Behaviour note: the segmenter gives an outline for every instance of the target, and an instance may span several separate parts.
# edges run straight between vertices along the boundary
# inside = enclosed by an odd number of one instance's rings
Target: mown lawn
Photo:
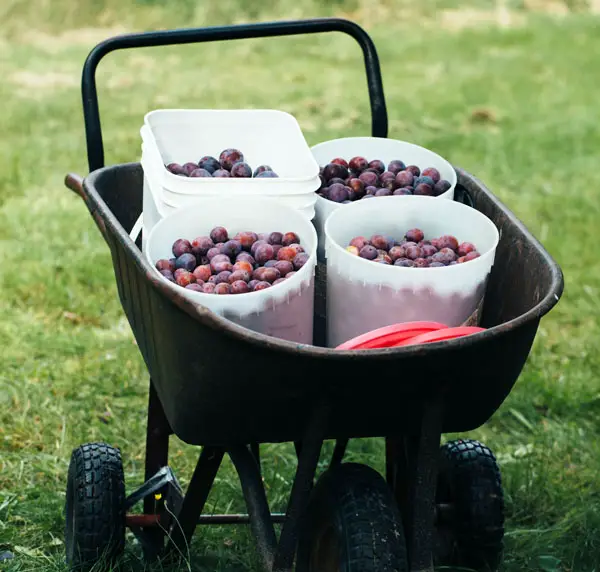
[[[213,9],[182,0],[167,10],[159,2],[105,1],[76,10],[67,2],[7,0],[0,10],[0,259],[0,552],[11,551],[16,557],[0,566],[9,571],[63,571],[63,509],[66,472],[71,449],[82,442],[102,439],[122,447],[128,487],[142,481],[148,376],[117,298],[109,253],[82,203],[61,185],[67,170],[85,173],[86,163],[79,85],[82,62],[96,41],[126,30],[337,13],[351,17],[369,29],[380,51],[392,136],[427,146],[480,177],[531,229],[563,267],[566,283],[565,297],[540,328],[532,355],[518,384],[500,411],[472,436],[484,440],[499,456],[506,490],[508,523],[505,571],[539,570],[589,572],[600,569],[600,435],[599,326],[600,264],[596,248],[600,210],[600,110],[596,69],[600,66],[600,16],[586,3],[510,2],[501,5],[475,1],[461,4],[438,0],[420,2],[337,2],[324,9],[316,1],[280,3],[278,10],[230,0]],[[140,152],[139,128],[146,110],[161,107],[274,107],[295,113],[310,144],[338,136],[368,134],[370,121],[360,51],[348,37],[332,35],[114,53],[101,64],[98,75],[108,163],[137,160]],[[190,561],[192,570],[257,570],[245,528],[201,529],[194,539]],[[283,509],[294,466],[290,447],[268,445],[265,452],[265,477],[273,509]],[[209,504],[209,510],[242,510],[242,497],[230,463],[225,464]],[[185,485],[198,451],[173,438],[171,463]],[[381,441],[353,442],[349,456],[381,468]],[[142,570],[138,549],[130,543],[125,569]]]

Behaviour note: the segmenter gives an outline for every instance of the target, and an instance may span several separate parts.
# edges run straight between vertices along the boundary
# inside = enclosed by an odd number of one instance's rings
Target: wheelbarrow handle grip
[[[79,175],[72,173],[68,173],[65,178],[65,186],[81,197],[85,201],[86,197],[83,188],[83,178]]]
[[[82,78],[82,92],[89,170],[91,172],[104,166],[104,152],[95,75],[97,67],[102,58],[111,52],[122,49],[174,45],[243,39],[298,35],[331,32],[343,32],[354,38],[359,44],[363,52],[366,72],[372,119],[372,135],[378,137],[387,137],[388,123],[379,59],[373,41],[363,28],[349,20],[336,18],[315,19],[259,23],[212,27],[168,30],[122,35],[107,39],[96,46],[89,54],[84,64]]]

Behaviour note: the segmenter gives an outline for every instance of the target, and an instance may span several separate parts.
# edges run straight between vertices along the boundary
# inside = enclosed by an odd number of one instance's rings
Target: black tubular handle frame
[[[363,52],[366,72],[372,119],[372,137],[388,137],[388,120],[379,60],[374,43],[364,29],[352,21],[336,18],[323,18],[293,21],[272,22],[212,27],[168,30],[122,35],[107,39],[96,46],[89,54],[84,64],[82,78],[82,93],[89,171],[91,172],[104,166],[104,149],[100,119],[96,80],[96,69],[102,58],[113,51],[132,48],[151,47],[243,39],[298,35],[331,32],[343,32],[354,38],[359,44]]]

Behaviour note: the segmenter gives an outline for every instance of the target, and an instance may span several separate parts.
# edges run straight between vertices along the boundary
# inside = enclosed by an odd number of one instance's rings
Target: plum
[[[376,159],[369,162],[368,167],[370,169],[372,169],[380,175],[383,174],[386,168],[384,163],[380,160]]]
[[[242,246],[240,242],[236,240],[229,240],[220,247],[220,253],[227,255],[230,259],[234,259],[242,250]]]
[[[183,166],[177,163],[171,163],[166,166],[167,170],[173,174],[187,176],[187,173],[183,167]]]
[[[214,243],[209,236],[201,236],[194,239],[191,243],[191,251],[197,258],[202,256],[206,256],[209,250],[214,247]]]
[[[467,262],[476,258],[480,257],[480,253],[476,251],[471,251],[464,256],[465,260],[465,262]]]
[[[399,188],[403,188],[412,185],[414,180],[414,174],[407,170],[397,172],[395,180]]]
[[[429,268],[436,267],[443,267],[445,266],[443,263],[434,261],[429,262]]]
[[[288,246],[283,246],[277,253],[277,260],[281,260],[288,261],[293,263],[294,258],[296,257],[297,253],[295,249]]]
[[[212,271],[210,265],[201,265],[196,267],[193,271],[193,275],[194,275],[197,281],[201,281],[205,282],[209,279],[212,274]]]
[[[381,188],[377,190],[374,196],[377,197],[384,196],[388,196],[392,195],[392,191],[389,189],[385,188]]]
[[[214,276],[216,276],[215,283],[218,284],[225,282],[229,283],[229,277],[230,277],[232,273],[231,271],[225,271],[227,270],[219,272]]]
[[[341,184],[334,184],[329,187],[328,198],[330,200],[337,203],[341,203],[349,199],[349,194],[346,187]]]
[[[472,251],[476,251],[476,249],[475,245],[469,242],[464,242],[460,244],[459,245],[457,249],[457,254],[460,256],[464,256],[470,252]]]
[[[222,282],[217,284],[216,285],[214,291],[215,294],[220,295],[230,294],[231,292],[231,285],[227,282]]]
[[[336,158],[329,162],[340,165],[346,168],[347,169],[349,168],[349,164],[348,163],[345,159],[341,158]]]
[[[250,178],[252,175],[252,171],[250,167],[247,163],[241,161],[236,163],[232,166],[230,171],[231,177],[238,178]]]
[[[279,251],[283,246],[281,245],[271,245],[273,246],[274,256],[275,260],[277,258],[277,254]]]
[[[184,287],[191,283],[195,282],[195,278],[193,274],[189,271],[183,268],[180,268],[175,271],[174,276],[175,282],[180,286]]]
[[[383,250],[387,251],[390,247],[388,239],[384,236],[375,234],[370,238],[369,243],[377,249],[379,250]]]
[[[388,165],[388,166],[387,170],[395,174],[396,174],[403,171],[407,168],[406,167],[405,163],[400,160],[392,160]]]
[[[440,173],[437,169],[433,167],[425,168],[422,172],[422,176],[426,176],[430,177],[433,181],[434,184],[440,181],[441,177]]]
[[[432,189],[435,183],[431,177],[422,175],[417,177],[413,180],[413,185],[416,189],[417,185],[424,184],[430,186]]]
[[[264,281],[260,281],[254,286],[253,291],[265,290],[264,289],[271,287],[271,284],[268,282]]]
[[[423,231],[417,228],[415,228],[410,230],[405,233],[405,237],[407,241],[412,242],[418,243],[424,239],[424,235]]]
[[[176,267],[174,263],[169,259],[159,259],[155,264],[156,269],[160,271],[161,270],[168,270],[172,272],[176,269]]]
[[[210,237],[213,242],[216,243],[222,242],[223,243],[227,241],[229,237],[228,238],[228,233],[226,229],[222,226],[218,226],[213,228],[210,232]]]
[[[294,268],[296,271],[301,269],[307,262],[309,258],[308,254],[304,252],[300,252],[295,256],[293,260],[293,264]]]
[[[257,177],[255,178],[278,178],[278,175],[273,171],[264,171],[255,176]]]
[[[184,269],[191,272],[197,265],[196,257],[191,253],[187,252],[176,258],[175,265],[176,269]]]
[[[251,292],[252,291],[253,291],[255,286],[260,282],[260,281],[253,279],[248,282],[248,286]]]
[[[430,244],[425,244],[421,246],[423,257],[427,258],[432,256],[438,251],[436,247]]]
[[[351,171],[358,174],[362,173],[368,166],[368,162],[365,158],[360,156],[356,156],[351,159],[348,164]]]
[[[256,177],[261,173],[269,171],[273,171],[273,169],[268,165],[259,165],[254,171],[252,177]]]
[[[434,184],[434,192],[435,196],[438,196],[446,192],[451,188],[451,183],[448,181],[443,179]]]
[[[377,173],[370,171],[363,171],[358,178],[363,182],[365,186],[373,186],[377,187],[379,180]]]
[[[424,258],[418,258],[414,260],[414,267],[421,268],[425,268],[429,267],[429,261],[428,261]]]
[[[445,248],[449,248],[456,252],[458,249],[459,244],[457,240],[454,236],[450,235],[443,235],[437,239],[436,247],[440,250]],[[432,243],[433,245],[433,240]]]
[[[233,148],[229,148],[222,151],[219,156],[219,162],[222,168],[229,171],[235,163],[242,162],[244,161],[244,157],[241,151]]]
[[[272,245],[265,243],[267,244],[262,244],[258,246],[254,253],[255,260],[259,264],[264,264],[269,260],[273,259],[275,255],[274,250]]]
[[[384,171],[380,176],[380,183],[384,183],[388,180],[395,180],[396,176],[395,174],[389,171]]]
[[[217,170],[221,168],[219,161],[215,158],[211,156],[203,156],[198,162],[198,167],[206,170],[212,174]]]
[[[364,246],[364,247],[360,249],[359,256],[368,260],[373,260],[378,256],[377,249],[373,246],[369,244]]]
[[[256,251],[261,245],[268,244],[266,237],[264,240],[259,237],[259,239],[252,244],[250,251],[250,253],[254,258],[255,256]]]
[[[414,165],[410,165],[406,167],[406,170],[410,172],[415,176],[413,177],[419,177],[421,173],[420,169],[418,166]]]
[[[253,279],[257,279],[260,281],[264,281],[272,284],[276,280],[282,276],[278,269],[273,267],[263,267],[255,270],[252,276]]]
[[[211,270],[215,275],[223,271],[231,271],[233,267],[229,259],[225,260],[216,260],[213,258],[210,263]]]
[[[356,178],[351,178],[349,181],[347,186],[351,188],[355,194],[356,199],[360,199],[365,193],[365,184],[360,179]]]
[[[250,292],[249,286],[246,281],[240,280],[235,281],[231,283],[230,294],[242,294]]]
[[[272,286],[275,286],[285,281],[287,279],[284,277],[280,278],[279,278],[273,282]]]
[[[215,178],[227,178],[231,177],[231,175],[228,170],[222,169],[217,169],[217,170],[213,172],[212,176]]]
[[[412,260],[416,260],[418,258],[422,258],[422,251],[420,247],[416,245],[412,246],[409,246],[405,248],[406,253],[406,257]]]
[[[345,250],[349,253],[355,256],[359,256],[360,250],[355,246],[349,245],[351,246],[347,246]]]
[[[172,248],[172,252],[175,258],[177,258],[183,254],[192,252],[192,246],[190,242],[186,239],[179,239],[174,242]]]
[[[301,244],[300,243],[300,239],[296,233],[292,232],[288,232],[283,235],[283,236],[281,244],[284,246],[297,245]]]
[[[220,250],[220,246],[216,246],[209,249],[206,256],[209,262],[216,256],[222,254]]]
[[[337,177],[344,180],[348,177],[348,169],[342,165],[337,164],[333,163],[328,163],[324,168],[323,173],[323,177],[327,182],[333,178]]]
[[[272,245],[282,245],[283,235],[281,232],[273,232],[269,234],[267,238],[267,242]]]
[[[413,193],[410,189],[406,188],[399,188],[401,189],[396,189],[393,193],[393,195],[398,196],[414,195],[413,194]]]
[[[374,195],[378,189],[378,187],[372,185],[370,186],[365,186],[365,196],[370,195]]]
[[[215,291],[216,286],[214,283],[208,282],[203,285],[203,292],[206,293],[212,294],[216,292]]]
[[[369,244],[369,241],[363,236],[359,236],[352,239],[349,244],[350,246],[354,246],[359,249],[359,251],[365,246]]]
[[[182,167],[184,171],[187,176],[190,176],[191,173],[198,168],[198,164],[191,162],[186,162]]]
[[[199,178],[212,177],[212,174],[207,170],[202,168],[198,168],[196,169],[190,173],[189,177],[192,178]]]
[[[399,259],[402,258],[406,258],[406,250],[403,246],[399,245],[395,246],[393,246],[389,251],[389,255],[392,261],[394,262]]]
[[[294,264],[287,260],[279,260],[275,262],[274,267],[280,272],[281,276],[285,276],[294,270]]]
[[[185,290],[186,289],[199,292],[203,292],[203,284],[195,283],[190,283],[185,286]]]
[[[441,249],[431,257],[433,262],[439,262],[446,265],[456,260],[456,253],[451,249],[446,247]]]
[[[330,187],[335,184],[340,184],[344,186],[346,185],[346,180],[338,177],[334,177],[328,181],[328,186]]]
[[[241,246],[244,251],[250,251],[252,244],[258,240],[258,236],[256,233],[249,231],[240,232],[237,239]]]

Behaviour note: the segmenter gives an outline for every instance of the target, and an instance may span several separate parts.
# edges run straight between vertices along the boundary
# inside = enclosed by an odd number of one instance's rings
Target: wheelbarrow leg
[[[302,522],[312,489],[325,434],[329,411],[328,407],[320,404],[315,411],[309,423],[305,436],[297,450],[298,454],[298,464],[279,541],[276,552],[273,567],[273,572],[291,572],[297,547],[299,528]]]
[[[387,465],[387,478],[394,491],[403,519],[411,572],[433,572],[433,540],[435,509],[435,495],[443,409],[440,401],[425,404],[421,424],[417,433],[398,438],[387,439],[386,447]]]
[[[173,555],[175,550],[182,557],[187,558],[189,554],[189,547],[193,533],[198,523],[200,515],[204,507],[225,453],[223,448],[203,447],[180,509],[173,522],[170,539],[168,543],[166,552]]]
[[[149,398],[146,443],[145,474],[145,481],[150,480],[156,473],[160,469],[168,464],[169,435],[173,432],[166,418],[162,405],[150,379],[149,390]],[[164,531],[159,527],[151,527],[144,530],[144,535],[148,541],[147,545],[153,547],[153,554],[145,554],[148,559],[156,558],[162,552],[164,545]],[[164,509],[164,493],[159,500],[153,494],[144,498],[144,515],[161,514]]]

